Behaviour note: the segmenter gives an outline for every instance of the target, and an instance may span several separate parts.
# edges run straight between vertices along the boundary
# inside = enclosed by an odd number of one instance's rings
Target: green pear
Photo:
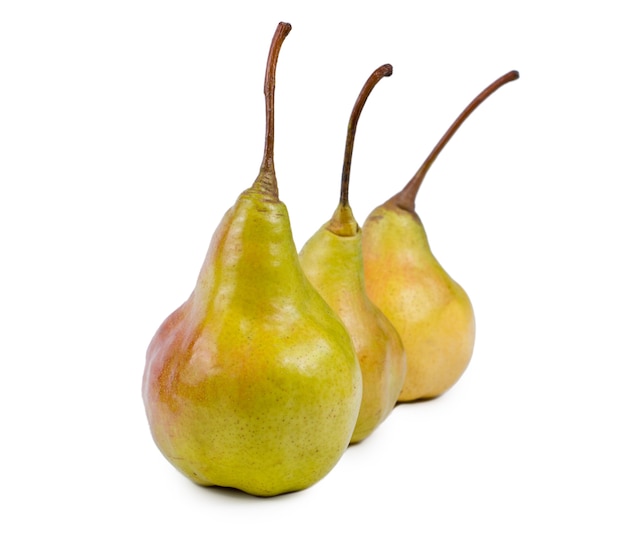
[[[312,286],[301,269],[286,207],[279,199],[273,161],[275,72],[279,49],[292,26],[280,22],[272,41],[266,74],[266,129],[265,150],[260,173],[252,186],[241,194],[215,231],[195,287],[188,300],[165,320],[148,346],[143,383],[143,399],[153,439],[167,460],[188,478],[200,485],[232,487],[257,496],[270,496],[308,488],[327,474],[346,451],[358,414],[362,392],[361,374],[352,341],[339,318]]]
[[[323,225],[305,244],[300,252],[300,260],[305,273],[311,282],[342,320],[348,331],[354,344],[362,373],[363,393],[359,414],[351,440],[353,444],[369,436],[389,415],[396,403],[403,384],[406,371],[406,357],[399,335],[390,322],[368,297],[365,290],[361,244],[361,230],[354,217],[348,201],[349,174],[357,122],[364,104],[376,83],[383,77],[393,74],[391,65],[383,65],[372,74],[365,84],[356,102],[349,121],[341,188],[340,202],[329,222]]]
[[[369,296],[390,320],[399,332],[407,354],[407,375],[398,400],[402,402],[438,397],[454,385],[466,369],[472,356],[475,338],[475,319],[471,302],[463,288],[448,275],[431,251],[424,227],[415,210],[415,199],[419,188],[430,167],[446,144],[464,121],[486,98],[503,85],[518,78],[518,72],[511,71],[494,82],[476,97],[455,121],[435,147],[415,175],[400,192],[372,211],[363,224],[363,253],[366,289]]]

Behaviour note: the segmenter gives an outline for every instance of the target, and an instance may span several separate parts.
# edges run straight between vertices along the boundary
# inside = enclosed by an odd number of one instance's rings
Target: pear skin
[[[300,252],[300,261],[307,277],[342,320],[354,344],[362,375],[363,393],[359,414],[351,440],[352,444],[359,442],[369,436],[387,417],[395,406],[406,375],[406,357],[399,334],[387,318],[371,301],[365,291],[361,242],[362,235],[348,202],[348,175],[356,126],[362,106],[375,84],[383,77],[391,74],[391,65],[384,65],[372,74],[366,83],[353,111],[349,125],[340,202],[330,221],[323,225],[305,244]]]
[[[196,484],[236,488],[256,496],[271,496],[307,488],[321,479],[333,468],[347,448],[358,416],[362,392],[361,374],[353,345],[342,322],[308,281],[301,268],[293,239],[287,207],[279,200],[273,162],[273,81],[278,51],[291,26],[281,22],[273,39],[266,77],[266,148],[260,172],[252,187],[242,193],[216,229],[191,296],[164,321],[148,346],[142,392],[147,417],[155,443],[170,463]]]
[[[361,246],[361,230],[350,236],[338,235],[331,230],[328,223],[321,227],[305,244],[300,252],[301,264],[309,280],[342,320],[354,344],[362,375],[363,393],[359,414],[351,440],[352,444],[360,442],[371,434],[387,417],[395,406],[406,375],[406,355],[399,334],[388,319],[372,302],[365,292]]]
[[[337,462],[347,446],[357,418],[361,393],[360,372],[352,344],[341,323],[303,275],[292,239],[286,207],[281,202],[270,202],[262,192],[245,191],[217,228],[192,296],[163,323],[148,348],[143,396],[154,439],[166,458],[190,479],[199,484],[234,487],[262,497],[305,488],[320,480]]]
[[[435,398],[447,391],[458,381],[470,362],[474,347],[476,324],[471,302],[462,287],[450,277],[433,255],[422,223],[415,210],[415,197],[427,172],[443,148],[467,117],[489,96],[503,85],[518,78],[518,72],[511,71],[494,82],[476,97],[455,121],[435,147],[414,176],[399,193],[372,211],[363,224],[363,258],[367,294],[389,319],[400,334],[407,356],[407,372],[404,385],[399,396],[400,402]]]
[[[407,372],[404,384],[398,398],[400,402],[437,397],[451,387],[460,377],[468,365],[472,355],[475,336],[475,320],[471,303],[463,288],[448,275],[431,252],[423,225],[416,214],[390,205],[377,207],[364,222],[363,251],[366,289],[369,296],[390,320],[400,334],[407,356]]]

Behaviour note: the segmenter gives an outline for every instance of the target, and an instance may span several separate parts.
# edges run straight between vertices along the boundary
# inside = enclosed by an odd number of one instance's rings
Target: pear
[[[348,447],[358,414],[362,392],[361,374],[352,341],[341,321],[306,278],[299,263],[287,209],[279,199],[273,159],[275,74],[278,52],[292,26],[280,22],[272,41],[265,78],[266,116],[265,150],[259,174],[251,187],[242,193],[217,227],[194,288],[189,298],[163,322],[148,347],[143,382],[143,400],[153,439],[167,460],[188,478],[199,485],[235,488],[256,496],[271,496],[307,488],[327,475]]]
[[[407,354],[407,372],[405,382],[399,397],[400,402],[437,398],[456,383],[468,366],[473,352],[475,337],[475,318],[471,302],[463,288],[448,275],[431,251],[424,227],[415,210],[415,199],[419,188],[430,167],[446,144],[468,116],[490,95],[506,83],[518,79],[518,71],[511,71],[492,83],[475,98],[449,128],[413,177],[402,190],[370,213],[363,224],[363,253],[366,291],[368,295],[390,320],[399,332]]]
[[[399,335],[391,323],[367,296],[365,290],[361,244],[361,230],[355,219],[348,201],[348,192],[350,169],[356,126],[363,106],[375,85],[384,77],[392,75],[392,65],[383,65],[373,72],[365,84],[355,104],[349,121],[341,186],[340,202],[330,220],[321,227],[305,244],[300,251],[300,260],[305,273],[311,282],[342,320],[348,331],[354,344],[362,373],[363,393],[359,414],[351,440],[353,444],[365,439],[384,421],[394,407],[403,384],[406,371],[406,356]]]

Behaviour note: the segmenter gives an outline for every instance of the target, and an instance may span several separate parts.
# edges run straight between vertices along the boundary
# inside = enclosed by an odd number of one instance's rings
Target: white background
[[[0,7],[0,228],[1,238],[0,327],[2,448],[0,452],[1,544],[10,544],[357,544],[625,544],[625,258],[624,253],[625,122],[624,29],[619,2],[490,1],[386,2],[246,2],[66,1],[52,2],[6,1]],[[331,215],[337,202],[347,118],[361,86],[377,65],[393,63],[395,73],[376,87],[361,115],[352,168],[351,203],[358,220],[404,185],[451,122],[481,89],[508,70],[519,69],[522,78],[503,87],[475,112],[435,163],[416,201],[436,256],[469,293],[477,316],[477,347],[467,372],[452,390],[433,402],[401,405],[365,443],[349,449],[331,473],[307,491],[268,499],[194,486],[167,463],[151,440],[140,395],[145,350],[159,323],[190,294],[214,228],[239,194],[254,181],[261,161],[264,129],[263,79],[269,43],[280,19],[294,25],[279,59],[276,101],[276,160],[281,199],[288,205],[297,248]]]

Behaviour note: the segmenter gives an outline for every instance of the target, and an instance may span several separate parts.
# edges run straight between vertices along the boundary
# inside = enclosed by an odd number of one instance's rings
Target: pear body
[[[415,212],[406,210],[389,201],[372,211],[363,225],[363,253],[366,289],[369,296],[389,319],[400,334],[407,356],[407,372],[405,382],[398,401],[409,401],[434,398],[444,393],[460,378],[468,365],[473,351],[475,335],[475,319],[471,303],[463,288],[449,276],[432,254],[423,225]]]
[[[366,438],[385,420],[395,406],[405,379],[406,369],[406,355],[399,335],[389,320],[370,300],[365,290],[361,244],[361,231],[354,221],[351,213],[341,209],[346,207],[339,206],[332,220],[323,226],[305,243],[300,252],[300,259],[304,272],[317,290],[342,320],[354,344],[362,375],[363,393],[358,417],[350,443],[356,443]],[[339,217],[342,222],[335,222]]]
[[[340,320],[306,279],[298,260],[286,206],[253,187],[242,194],[216,229],[195,287],[189,299],[165,320],[148,347],[143,383],[143,397],[152,435],[161,452],[176,468],[199,485],[233,487],[258,496],[270,496],[303,489],[317,482],[331,470],[348,446],[361,402],[361,373],[350,338]]]

